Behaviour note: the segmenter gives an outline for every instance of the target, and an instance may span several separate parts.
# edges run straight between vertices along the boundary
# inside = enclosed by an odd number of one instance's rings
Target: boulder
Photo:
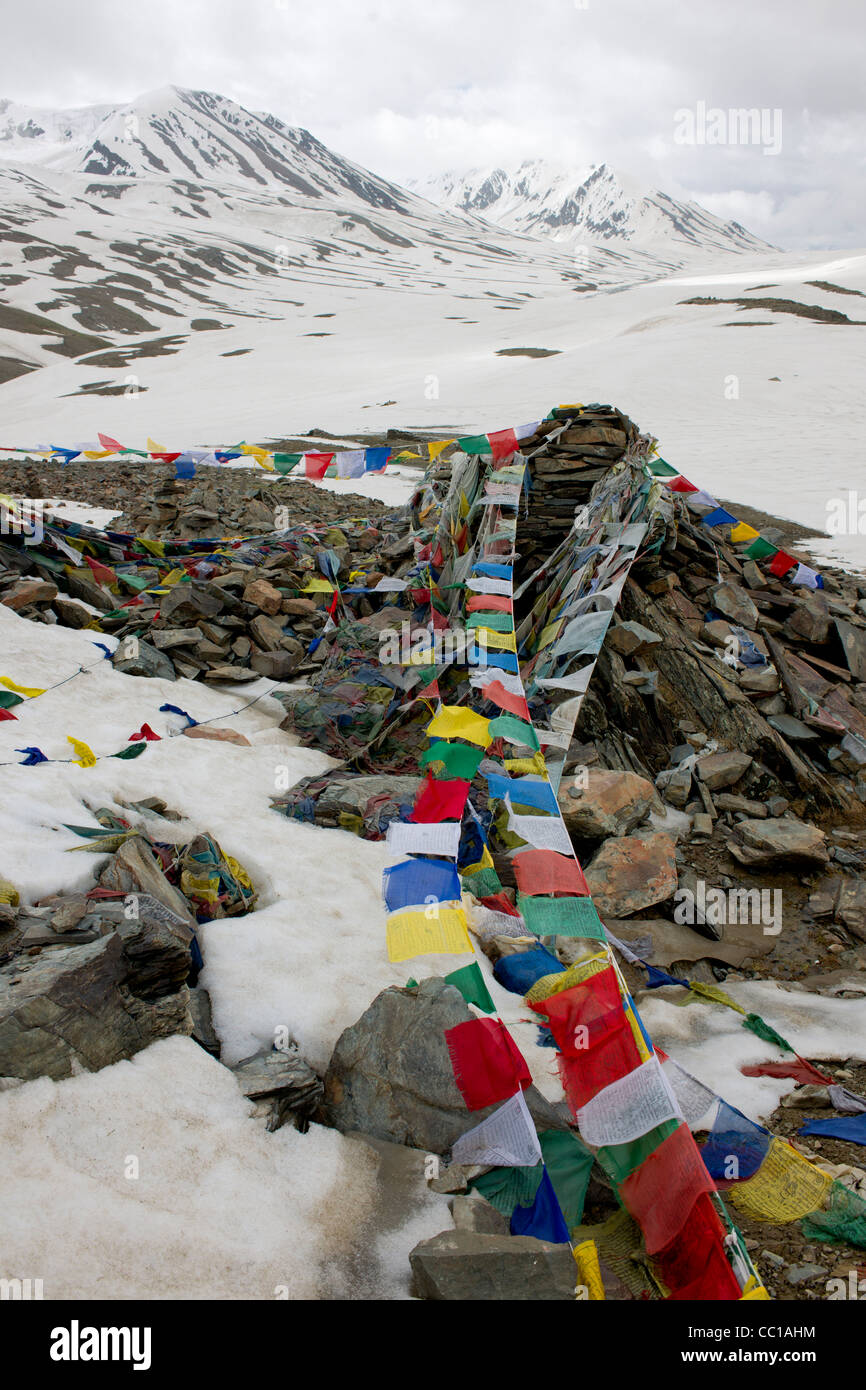
[[[141,918],[88,944],[62,947],[18,957],[0,969],[0,1076],[30,1080],[44,1075],[58,1081],[84,1071],[94,1071],[131,1056],[161,1037],[193,1031],[185,982],[191,965],[190,932]]]
[[[54,583],[35,578],[22,578],[14,583],[3,595],[0,601],[5,606],[17,612],[33,604],[53,602],[57,597],[59,591]]]
[[[285,636],[281,626],[270,617],[265,614],[257,614],[250,623],[250,631],[255,642],[267,651],[275,651],[279,650]]]
[[[60,623],[69,628],[80,630],[87,628],[94,617],[91,613],[83,604],[57,596],[53,602],[53,607]]]
[[[195,626],[188,628],[175,628],[151,629],[151,637],[153,644],[158,650],[163,651],[179,646],[194,645],[202,641],[204,635],[200,627]]]
[[[746,591],[739,585],[725,581],[709,590],[708,595],[713,608],[734,624],[752,630],[758,621],[758,610]]]
[[[151,677],[174,681],[177,675],[168,656],[146,641],[139,639],[121,641],[111,658],[114,669],[129,675]]]
[[[569,1245],[545,1242],[531,1237],[484,1233],[462,1229],[443,1232],[417,1245],[410,1254],[416,1297],[440,1301],[559,1300],[574,1302],[577,1279],[575,1263]]]
[[[790,818],[769,819],[749,819],[738,822],[734,829],[734,839],[728,842],[728,848],[737,860],[744,865],[783,866],[792,863],[825,866],[829,861],[825,834],[816,827]]]
[[[319,1077],[294,1049],[284,1051],[273,1048],[264,1050],[230,1067],[244,1094],[250,1099],[260,1103],[260,1113],[267,1115],[267,1129],[272,1132],[281,1127],[290,1116],[298,1121],[301,1128],[306,1128],[309,1118],[322,1099],[323,1086]]]
[[[866,880],[854,878],[843,880],[835,908],[835,919],[843,924],[850,933],[862,941],[866,941]]]
[[[727,788],[736,784],[750,767],[753,760],[747,753],[735,752],[721,752],[705,755],[696,761],[695,770],[698,776],[708,789],[713,791]]]
[[[838,617],[834,619],[836,629],[844,650],[847,663],[850,671],[858,681],[866,681],[866,630],[862,627],[858,627]]]
[[[444,1031],[473,1017],[460,991],[436,976],[410,988],[391,987],[381,992],[358,1021],[340,1035],[324,1080],[324,1099],[320,1114],[322,1121],[344,1132],[355,1131],[438,1154],[447,1154],[456,1139],[492,1113],[496,1106],[470,1112],[456,1083]],[[527,1103],[540,1128],[567,1128],[568,1113],[564,1106],[553,1107],[531,1086],[525,1092]]]
[[[102,887],[132,895],[148,895],[153,898],[177,918],[191,928],[195,927],[195,920],[187,898],[165,878],[157,858],[142,837],[135,836],[123,843],[100,874],[99,882]]]
[[[675,892],[678,882],[674,840],[662,831],[648,834],[607,840],[585,870],[586,880],[598,910],[603,919],[607,916],[627,917],[642,909],[667,900]]]
[[[283,650],[254,653],[250,661],[252,669],[260,675],[276,681],[283,681],[288,679],[300,664],[302,659],[302,649],[295,652]]]
[[[559,794],[561,812],[570,833],[578,838],[597,839],[626,834],[643,820],[651,807],[654,795],[653,783],[629,771],[614,771],[590,768],[587,772],[585,789],[571,784],[565,779]]]
[[[261,578],[253,581],[243,592],[244,601],[251,604],[267,615],[274,615],[280,612],[283,601],[283,596],[277,588],[266,580]]]
[[[626,621],[611,627],[608,631],[606,645],[624,656],[636,655],[662,643],[664,638],[636,621]]]

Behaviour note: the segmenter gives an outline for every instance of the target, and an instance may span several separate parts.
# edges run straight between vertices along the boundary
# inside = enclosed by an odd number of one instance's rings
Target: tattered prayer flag
[[[540,1163],[542,1152],[533,1120],[528,1110],[522,1090],[518,1090],[515,1094],[486,1119],[453,1142],[451,1155],[453,1163],[464,1165],[485,1165],[515,1167],[532,1167]]]
[[[467,1003],[473,1004],[486,1013],[492,1014],[496,1012],[496,1008],[477,960],[469,965],[458,969],[445,976],[445,982],[452,985],[458,989]]]
[[[494,462],[511,456],[517,451],[518,443],[516,435],[513,429],[506,429],[490,433],[487,437]]]
[[[103,448],[111,452],[117,452],[121,450],[123,446],[115,439],[102,433],[98,433],[98,439]]]
[[[662,458],[659,456],[648,460],[646,465],[653,476],[664,477],[673,477],[677,476],[677,471]]]
[[[517,1207],[512,1214],[510,1225],[511,1235],[524,1235],[554,1243],[570,1244],[570,1233],[556,1197],[549,1175],[545,1169],[531,1208]]]
[[[365,472],[382,472],[385,468],[392,451],[389,447],[376,447],[365,450]]]
[[[71,743],[75,752],[78,756],[70,760],[83,768],[89,768],[95,765],[97,760],[96,756],[86,743],[71,736],[67,736],[67,740]]]
[[[461,886],[456,866],[452,863],[432,859],[417,858],[386,868],[383,875],[383,895],[388,912],[396,912],[404,908],[434,903],[459,901],[461,897]]]
[[[702,1161],[691,1134],[682,1123],[619,1187],[619,1195],[629,1213],[641,1227],[647,1252],[652,1255],[671,1243],[685,1224],[700,1194],[714,1192],[715,1186]]]
[[[524,696],[513,693],[505,688],[500,680],[495,679],[481,688],[485,699],[521,719],[529,720],[530,716],[528,704]]]
[[[866,1113],[852,1115],[810,1120],[797,1131],[801,1135],[810,1135],[834,1138],[861,1145],[866,1145]]]
[[[779,1046],[782,1050],[790,1052],[796,1055],[794,1048],[757,1014],[751,1013],[743,1019],[743,1026],[763,1040]]]
[[[8,691],[0,691],[0,709],[8,710],[23,702],[23,697]]]
[[[490,798],[504,800],[508,797],[512,806],[528,807],[537,810],[547,812],[558,819],[559,811],[555,791],[548,781],[528,777],[511,778],[498,774],[487,774],[488,792]]]
[[[471,782],[462,779],[448,780],[435,780],[429,774],[419,794],[409,820],[418,823],[433,823],[453,819],[458,820],[462,817]]]
[[[578,1111],[577,1120],[581,1135],[585,1142],[595,1148],[628,1143],[671,1119],[681,1118],[675,1097],[657,1057],[653,1054],[641,1065],[598,1093]]]
[[[471,781],[475,777],[479,765],[484,755],[483,750],[477,747],[471,747],[464,743],[449,742],[443,739],[437,739],[419,755],[419,764],[423,767],[431,763],[440,762],[444,764],[448,776],[453,779],[466,779]]]
[[[739,1067],[742,1074],[752,1077],[763,1076],[792,1079],[799,1084],[809,1084],[828,1085],[832,1083],[832,1078],[822,1073],[806,1060],[798,1057],[792,1062],[779,1062]]]
[[[425,731],[430,738],[460,738],[476,744],[483,749],[490,744],[492,737],[489,731],[490,721],[467,707],[454,705],[443,705],[427,726]]]
[[[166,712],[176,714],[185,718],[188,722],[188,727],[196,727],[198,723],[188,712],[177,706],[166,703],[159,707],[160,712]]]
[[[522,1055],[502,1022],[488,1019],[474,1019],[446,1030],[444,1034],[457,1084],[469,1110],[477,1110],[504,1100],[531,1083],[532,1078]]]
[[[732,529],[730,538],[732,542],[737,543],[750,542],[759,536],[760,533],[754,528],[746,523],[741,521]]]
[[[472,954],[472,944],[468,934],[465,914],[462,909],[439,907],[434,915],[428,915],[423,911],[403,911],[390,916],[387,923],[387,948],[389,962],[400,962],[420,955],[433,954]]]
[[[545,1166],[567,1225],[572,1228],[580,1224],[583,1218],[584,1203],[594,1160],[594,1156],[575,1132],[568,1130],[549,1130],[541,1132],[539,1136]]]
[[[32,746],[24,748],[17,748],[16,751],[25,755],[20,765],[33,766],[43,762],[49,761],[42,751],[37,747]]]
[[[559,897],[531,896],[520,893],[517,899],[517,904],[530,932],[538,936],[559,935],[601,940],[606,940],[604,929],[591,897],[583,896]]]
[[[474,595],[466,601],[466,613],[493,612],[513,614],[513,600],[510,595],[503,594],[499,595],[491,593],[480,593]]]
[[[516,639],[513,631],[505,632],[499,632],[487,625],[474,628],[474,634],[482,649],[490,649],[512,653],[516,653]]]
[[[317,481],[323,478],[334,457],[334,453],[317,453],[313,452],[304,454],[306,477]]]
[[[783,577],[791,569],[796,567],[797,561],[791,556],[782,550],[779,550],[773,559],[769,567],[769,572],[778,577]]]
[[[554,955],[540,944],[536,949],[501,956],[494,966],[494,977],[498,983],[511,992],[524,996],[539,979],[549,974],[562,973],[566,969]]]
[[[528,849],[514,855],[511,862],[518,888],[521,894],[553,896],[563,894],[589,897],[589,889],[581,868],[576,859],[551,850],[539,849]]]
[[[90,569],[93,576],[99,583],[110,586],[117,583],[117,576],[114,570],[106,566],[90,556],[84,555],[85,562]]]
[[[455,443],[456,439],[448,439],[439,441],[432,441],[428,443],[428,452],[430,460],[434,460],[442,453],[444,449]]]
[[[778,548],[761,536],[759,536],[752,543],[745,552],[746,557],[755,561],[774,556],[778,553]]]
[[[34,698],[44,693],[44,688],[31,687],[27,687],[20,685],[8,678],[4,677],[0,677],[0,685],[4,686],[8,691],[13,692],[24,698]]]
[[[483,628],[500,633],[514,632],[514,620],[512,611],[497,612],[489,611],[471,612],[465,622],[465,626],[468,631]]]
[[[503,738],[512,743],[535,750],[540,746],[537,734],[531,724],[509,713],[499,716],[490,722],[489,731],[491,738]]]
[[[161,737],[153,731],[151,727],[148,723],[144,723],[138,732],[132,734],[128,737],[130,742],[138,742],[142,740],[151,741],[160,741]]]

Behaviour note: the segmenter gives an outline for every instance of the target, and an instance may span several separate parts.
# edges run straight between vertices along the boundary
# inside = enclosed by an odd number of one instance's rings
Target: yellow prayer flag
[[[470,505],[464,492],[461,489],[459,496],[459,515],[461,519],[465,519],[468,515],[470,510]]]
[[[737,543],[754,540],[759,536],[760,532],[746,523],[740,521],[731,531],[730,536],[731,541]]]
[[[578,1285],[586,1289],[589,1301],[605,1301],[605,1292],[600,1267],[597,1248],[593,1239],[586,1239],[573,1248],[573,1255],[578,1269]]]
[[[751,1275],[744,1287],[740,1301],[749,1300],[769,1300],[770,1296],[767,1290],[760,1282],[756,1275]]]
[[[722,1004],[746,1016],[747,1010],[738,1004],[724,991],[718,987],[695,981],[690,983],[690,988],[693,993],[714,1002]]]
[[[152,554],[158,557],[164,557],[165,551],[164,542],[143,537],[137,537],[138,542],[147,550]]]
[[[537,648],[539,652],[556,640],[562,627],[564,619],[558,619],[543,628],[539,637]]]
[[[547,772],[546,762],[543,755],[539,749],[531,758],[504,759],[504,765],[508,774],[525,775],[537,775],[546,776]]]
[[[758,1170],[751,1178],[733,1184],[727,1195],[736,1207],[755,1219],[783,1223],[798,1220],[821,1207],[834,1180],[800,1155],[787,1143],[775,1137],[771,1141],[767,1154]]]
[[[95,765],[97,760],[96,756],[86,743],[71,736],[67,736],[67,740],[71,743],[75,752],[78,756],[71,760],[83,768],[89,768]]]
[[[487,748],[492,740],[489,731],[490,720],[463,706],[444,705],[425,729],[428,738],[461,738],[476,744],[483,748]]]
[[[28,698],[34,698],[44,693],[44,688],[26,687],[19,685],[10,679],[4,677],[0,679],[0,684],[9,690],[22,696]]]
[[[303,593],[333,593],[335,588],[334,584],[323,577],[312,577],[301,591]]]
[[[428,443],[428,452],[430,460],[434,460],[440,455],[442,451],[450,445],[456,443],[455,438],[438,441],[433,441]]]
[[[609,968],[611,963],[608,953],[594,954],[569,966],[566,970],[541,977],[536,980],[524,997],[527,1004],[537,1003],[574,986]]]
[[[111,456],[111,451],[107,450],[84,450],[84,456],[90,460],[99,460]]]
[[[482,648],[487,647],[496,650],[505,650],[516,654],[516,640],[514,631],[501,633],[485,627],[479,627],[474,630],[477,641]]]
[[[396,963],[424,954],[473,954],[473,948],[467,931],[466,916],[462,909],[436,904],[429,914],[424,910],[404,911],[390,915],[387,924],[387,947],[389,960]]]
[[[148,437],[146,442],[147,452],[156,454],[170,452],[162,446],[156,443],[152,438]]]

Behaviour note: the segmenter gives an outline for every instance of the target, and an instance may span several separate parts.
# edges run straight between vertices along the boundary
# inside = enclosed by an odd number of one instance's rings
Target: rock
[[[213,1025],[212,1010],[209,992],[200,985],[189,990],[189,1010],[192,1021],[192,1038],[206,1051],[219,1061],[221,1050],[221,1043]]]
[[[509,1223],[507,1218],[480,1195],[475,1194],[471,1196],[455,1196],[449,1204],[453,1221],[456,1230],[492,1235],[509,1235]]]
[[[587,787],[569,786],[567,777],[560,792],[560,808],[569,832],[578,838],[597,839],[626,834],[644,819],[652,805],[654,790],[652,783],[632,772],[589,768],[586,775]]]
[[[253,670],[259,674],[275,681],[283,681],[288,679],[301,663],[303,651],[293,652],[280,650],[255,653],[251,658],[250,663]]]
[[[755,669],[744,669],[739,676],[739,683],[742,689],[754,694],[773,694],[779,690],[779,677],[774,667],[768,666]]]
[[[713,607],[734,624],[752,630],[758,621],[758,610],[746,591],[739,585],[728,582],[724,582],[709,590],[709,597]]]
[[[250,631],[255,642],[267,651],[278,651],[286,635],[279,624],[265,614],[259,614],[250,622]]]
[[[773,817],[780,817],[784,815],[790,804],[789,800],[781,796],[774,796],[769,798],[766,803],[767,812]]]
[[[129,894],[149,895],[176,917],[191,928],[195,927],[195,919],[187,899],[165,877],[156,857],[142,837],[135,836],[122,844],[99,876],[99,883],[103,887]]]
[[[798,1087],[795,1091],[781,1098],[781,1105],[786,1108],[807,1109],[817,1108],[822,1109],[833,1108],[826,1085],[807,1084]]]
[[[851,934],[861,940],[866,941],[866,880],[855,878],[849,878],[842,881],[834,913],[835,919],[843,924]]]
[[[678,767],[673,772],[664,789],[665,799],[672,805],[680,809],[684,808],[689,800],[692,784],[692,769],[687,767]]]
[[[56,599],[58,594],[57,586],[53,583],[39,579],[31,578],[24,578],[15,582],[3,595],[0,601],[5,606],[17,612],[33,604],[48,603]]]
[[[75,931],[90,909],[90,902],[84,894],[77,894],[73,896],[42,900],[39,906],[48,906],[51,911],[51,926],[54,932],[64,934]]]
[[[251,746],[249,740],[238,731],[228,728],[222,728],[211,725],[195,725],[182,730],[183,735],[195,739],[201,739],[233,743],[235,745],[247,747]]]
[[[765,588],[767,585],[767,581],[759,567],[753,560],[746,560],[743,565],[743,579],[749,589],[758,590]]]
[[[712,836],[713,832],[713,819],[708,813],[696,813],[693,818],[691,838],[708,838]]]
[[[809,727],[802,721],[794,716],[787,713],[774,713],[767,716],[767,722],[780,733],[789,742],[816,740],[819,736],[815,729]]]
[[[161,597],[160,610],[162,617],[166,619],[184,609],[191,613],[207,618],[213,618],[223,611],[225,604],[225,596],[219,588],[194,582],[190,584],[177,584]]]
[[[492,1113],[494,1106],[470,1113],[455,1082],[444,1031],[473,1017],[458,989],[435,976],[411,988],[390,987],[381,992],[357,1022],[341,1033],[325,1076],[321,1121],[344,1132],[355,1131],[438,1154],[446,1154],[457,1138]],[[553,1107],[531,1086],[525,1093],[529,1109],[541,1127],[565,1128],[568,1117],[565,1107]]]
[[[291,1116],[300,1122],[303,1129],[323,1097],[323,1086],[319,1077],[295,1050],[266,1049],[237,1063],[231,1068],[243,1092],[250,1100],[267,1101],[261,1112],[268,1115],[267,1130],[274,1132]]]
[[[798,603],[784,625],[783,631],[789,637],[815,644],[823,644],[827,639],[829,624],[829,612],[826,596],[818,591],[798,595]]]
[[[834,621],[837,632],[842,644],[849,669],[858,681],[866,681],[866,630],[837,617]]]
[[[255,579],[243,592],[244,601],[253,605],[267,615],[274,615],[280,612],[283,601],[283,596],[277,588],[265,579]]]
[[[809,1282],[819,1277],[826,1277],[828,1271],[825,1267],[812,1263],[804,1263],[802,1264],[789,1266],[786,1273],[786,1278],[788,1283],[795,1286],[805,1282]]]
[[[696,774],[712,792],[735,785],[750,767],[753,760],[748,754],[736,751],[708,754],[698,759],[695,765]]]
[[[201,628],[197,627],[174,629],[151,629],[151,637],[153,644],[158,650],[163,651],[179,646],[195,645],[203,640],[203,633]]]
[[[143,639],[122,639],[111,658],[114,669],[129,675],[151,677],[173,681],[177,678],[171,659]]]
[[[721,812],[741,813],[750,818],[762,819],[767,817],[768,811],[765,803],[749,799],[738,794],[726,792],[718,792],[714,798],[716,808]]]
[[[634,655],[660,644],[664,640],[661,636],[637,622],[627,621],[610,627],[607,634],[606,645],[625,656]]]
[[[78,569],[70,567],[65,576],[64,583],[65,587],[73,597],[77,598],[103,612],[112,611],[118,601],[113,595],[94,580],[89,569]]]
[[[243,683],[258,680],[259,676],[257,672],[249,668],[227,664],[219,664],[205,672],[205,680],[221,683]]]
[[[286,615],[301,616],[301,617],[314,615],[317,610],[317,605],[313,600],[301,597],[294,598],[283,598],[281,606],[281,612]]]
[[[816,827],[793,819],[759,819],[750,819],[738,822],[734,829],[735,839],[729,842],[728,848],[737,860],[745,865],[782,866],[792,862],[824,866],[830,861],[824,833]]]
[[[192,1029],[185,979],[190,969],[189,931],[141,921],[124,923],[121,928],[88,944],[66,947],[17,958],[0,969],[0,1075],[30,1080],[43,1075],[58,1081],[84,1070],[91,1072],[131,1056],[158,1039],[177,1033],[188,1035]]]
[[[465,1230],[444,1232],[420,1243],[410,1253],[415,1292],[419,1298],[443,1301],[525,1301],[562,1300],[574,1302],[577,1279],[575,1262],[568,1244],[556,1245],[525,1236],[486,1234]]]
[[[81,604],[58,596],[53,600],[53,607],[61,624],[70,628],[80,630],[87,628],[94,617],[89,610]]]
[[[598,910],[603,919],[607,916],[627,917],[643,908],[668,900],[677,888],[677,872],[674,841],[667,834],[657,832],[641,836],[634,836],[608,840],[597,853],[585,871],[586,880]]]

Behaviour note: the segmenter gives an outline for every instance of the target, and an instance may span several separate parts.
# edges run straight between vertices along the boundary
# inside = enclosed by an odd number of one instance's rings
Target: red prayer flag
[[[98,433],[98,439],[104,450],[121,451],[123,447],[120,442],[113,438],[102,433]]]
[[[139,731],[129,736],[129,742],[136,742],[144,740],[149,741],[160,741],[161,737],[153,731],[148,723],[144,723]]]
[[[498,912],[517,917],[522,916],[513,902],[503,892],[496,894],[487,896],[479,900],[483,906],[492,911]]]
[[[686,493],[693,493],[698,491],[699,489],[682,475],[669,479],[668,484],[669,489],[677,492]]]
[[[17,719],[17,717],[11,711],[4,708],[0,708],[0,721],[4,720]]]
[[[476,1018],[446,1030],[444,1034],[456,1081],[468,1109],[477,1110],[507,1099],[531,1083],[531,1075],[524,1059],[505,1026],[500,1020]]]
[[[488,434],[488,438],[494,462],[511,457],[518,450],[518,443],[514,429],[506,429]]]
[[[509,692],[498,679],[483,687],[484,698],[504,710],[530,723],[530,714],[528,704],[525,697]]]
[[[466,611],[470,613],[478,611],[502,612],[513,613],[513,600],[509,595],[479,594],[471,597],[466,604]]]
[[[429,773],[419,794],[409,820],[416,823],[437,823],[451,819],[461,820],[470,785],[469,780],[436,780]]]
[[[85,561],[89,567],[94,577],[99,583],[106,584],[113,584],[117,582],[117,577],[114,571],[93,558],[88,556],[84,556]]]
[[[313,453],[304,454],[305,468],[306,477],[318,480],[323,478],[334,457],[333,453]]]
[[[168,463],[174,462],[180,455],[182,451],[175,452],[167,452],[151,453],[149,457],[153,460]]]
[[[707,1301],[740,1300],[741,1289],[724,1249],[725,1230],[708,1193],[700,1193],[683,1228],[673,1241],[654,1257],[658,1274],[670,1291],[669,1300],[686,1301]]]
[[[577,860],[550,850],[536,849],[527,849],[515,855],[511,861],[519,891],[525,894],[552,896],[563,894],[574,896],[589,896],[589,890],[581,868]]]
[[[795,1062],[780,1062],[740,1067],[742,1074],[752,1077],[763,1076],[794,1079],[798,1084],[833,1084],[834,1078],[824,1075],[809,1062],[797,1056]]]
[[[797,564],[793,557],[780,549],[773,559],[769,567],[769,572],[778,577],[782,577],[792,568]]]
[[[619,1195],[629,1213],[641,1227],[647,1252],[654,1255],[672,1243],[686,1224],[700,1194],[713,1192],[715,1188],[690,1131],[685,1124],[681,1124],[619,1186]]]
[[[530,1005],[533,1010],[547,1018],[548,1025],[561,1053],[558,1064],[569,1107],[575,1112],[601,1090],[639,1066],[642,1061],[623,1005],[616,973],[610,966],[585,981]]]

